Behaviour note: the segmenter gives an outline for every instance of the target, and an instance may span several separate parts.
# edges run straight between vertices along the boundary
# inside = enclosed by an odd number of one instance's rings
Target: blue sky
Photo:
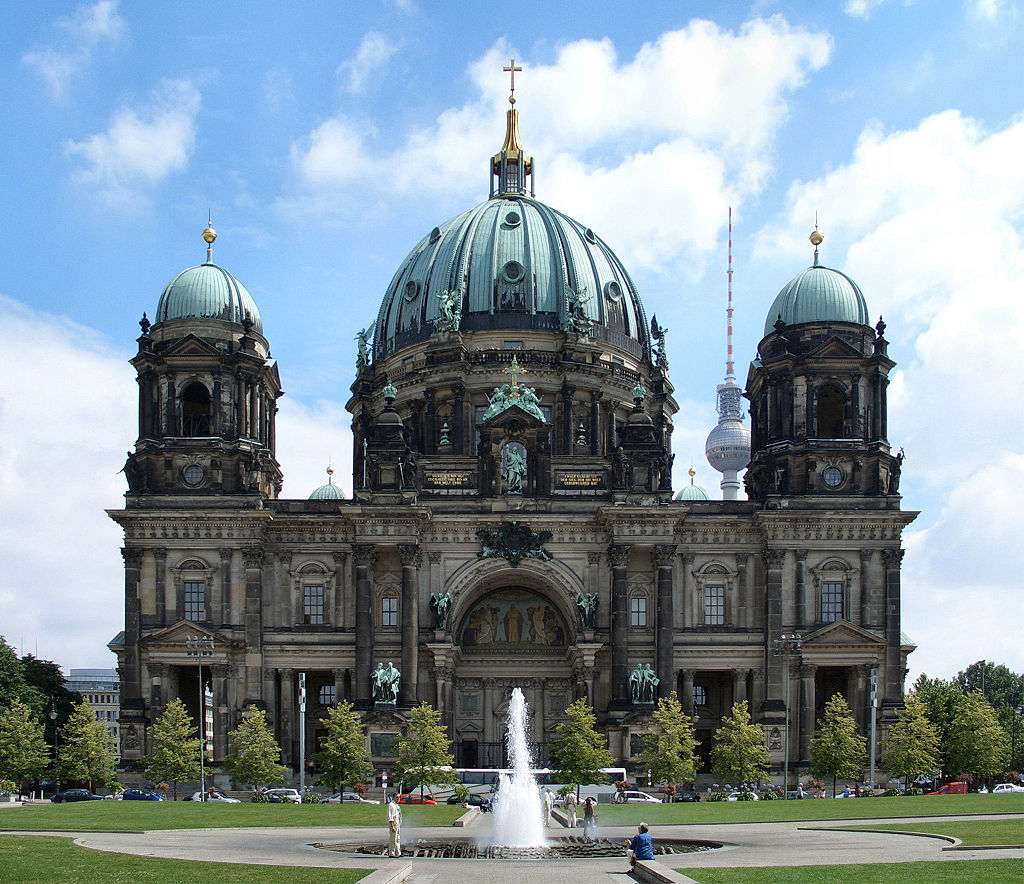
[[[104,645],[123,625],[119,530],[102,512],[121,505],[124,483],[118,472],[135,437],[134,343],[143,310],[152,315],[165,282],[205,256],[200,235],[210,210],[219,235],[213,255],[254,294],[285,385],[278,437],[286,496],[307,497],[332,459],[342,486],[351,489],[348,399],[358,329],[370,323],[395,267],[426,231],[487,197],[487,159],[502,143],[510,56],[525,68],[515,79],[522,138],[537,161],[537,197],[593,227],[629,267],[650,312],[665,326],[680,412],[676,419],[677,487],[693,459],[700,483],[717,492],[717,478],[703,458],[703,441],[715,420],[714,392],[724,373],[726,219],[733,206],[737,376],[742,382],[774,294],[811,260],[807,236],[819,216],[823,261],[858,280],[874,316],[884,315],[896,368],[890,389],[890,441],[906,449],[903,507],[923,512],[905,536],[903,629],[919,644],[910,672],[947,676],[983,657],[1024,671],[1018,543],[1013,527],[1021,507],[1024,424],[1020,412],[1024,198],[1024,72],[1020,71],[1024,9],[1008,0],[852,0],[846,3],[519,3],[503,12],[484,3],[107,3],[21,3],[6,10],[0,57],[0,198],[6,223],[0,246],[0,506],[6,517],[0,531],[0,632],[22,649],[73,667],[114,665]]]

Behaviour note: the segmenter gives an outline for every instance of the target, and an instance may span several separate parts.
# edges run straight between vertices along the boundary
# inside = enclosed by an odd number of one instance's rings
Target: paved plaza
[[[387,839],[383,829],[321,827],[181,830],[134,833],[71,833],[78,844],[97,850],[176,859],[331,868],[370,868],[379,870],[370,880],[374,883],[396,880],[412,882],[479,882],[506,873],[518,884],[551,884],[578,880],[583,872],[590,878],[629,878],[624,845],[622,859],[527,861],[434,859],[357,856],[312,847],[313,843],[380,840],[382,852]],[[986,859],[1024,859],[1024,848],[951,850],[949,840],[900,834],[840,831],[843,825],[871,826],[872,820],[855,820],[653,827],[654,838],[709,840],[724,843],[723,849],[673,857],[660,857],[656,865],[666,867],[821,865]],[[430,840],[488,839],[492,818],[484,814],[465,829],[444,828],[403,829],[403,843],[408,847],[419,837]],[[635,827],[603,828],[600,836],[625,839],[635,833]],[[960,817],[875,820],[879,823],[923,823],[930,819],[952,820]],[[551,827],[552,837],[566,832],[560,827]],[[985,818],[1017,818],[1021,815],[1007,814]],[[70,835],[63,832],[21,834]]]

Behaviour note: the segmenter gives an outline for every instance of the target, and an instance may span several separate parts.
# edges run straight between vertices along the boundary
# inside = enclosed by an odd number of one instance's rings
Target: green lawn
[[[371,873],[371,869],[298,868],[281,866],[232,864],[142,857],[97,851],[77,846],[67,837],[5,836],[0,838],[0,880],[12,882],[76,882],[89,881],[122,882],[126,884],[168,884],[206,880],[221,882],[247,882],[258,881],[262,884],[301,884],[328,881],[343,884],[360,880]]]
[[[967,795],[888,797],[784,801],[676,803],[664,804],[600,805],[597,810],[599,826],[635,825],[643,820],[653,825],[668,825],[860,819],[973,814],[1024,813],[1024,794],[1002,795]]]
[[[962,841],[964,846],[1001,846],[1024,845],[1024,818],[1004,820],[977,820],[945,821],[909,824],[881,824],[868,827],[847,827],[852,830],[868,828],[876,830],[923,833],[942,835],[958,838]]]
[[[258,827],[366,826],[385,827],[387,807],[370,805],[329,805],[257,804],[251,803],[229,804],[184,802],[92,801],[67,804],[29,806],[0,810],[0,830],[39,831],[140,831],[166,829]],[[460,806],[402,806],[403,821],[410,826],[449,826],[466,811]]]
[[[720,868],[676,869],[701,884],[803,884],[863,884],[867,882],[883,882],[887,884],[922,882],[929,884],[961,884],[965,882],[1020,882],[1024,876],[1024,862],[1017,860],[981,860],[971,861],[784,867]]]

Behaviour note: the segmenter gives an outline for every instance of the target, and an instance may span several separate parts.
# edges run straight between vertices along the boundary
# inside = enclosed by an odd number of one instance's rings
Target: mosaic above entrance
[[[567,633],[563,622],[553,606],[541,596],[531,590],[519,588],[506,588],[490,594],[475,606],[465,619],[460,641],[463,647],[485,647],[520,648],[565,646]]]

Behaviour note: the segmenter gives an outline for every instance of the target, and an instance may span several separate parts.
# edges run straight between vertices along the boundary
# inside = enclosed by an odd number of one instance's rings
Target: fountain
[[[511,695],[507,717],[507,743],[512,774],[503,774],[493,816],[493,830],[490,843],[497,846],[518,847],[542,847],[546,844],[538,785],[531,771],[531,761],[527,733],[528,720],[525,698],[520,688],[515,688]]]

